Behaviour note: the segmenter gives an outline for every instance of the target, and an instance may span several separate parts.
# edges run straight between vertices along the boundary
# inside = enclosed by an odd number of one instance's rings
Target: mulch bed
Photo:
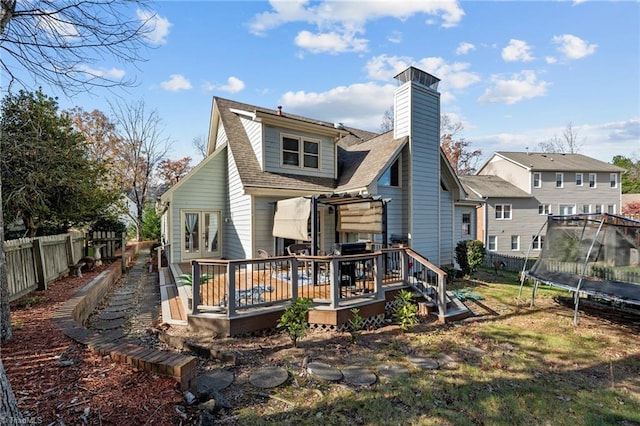
[[[13,329],[14,333],[13,339],[0,348],[0,355],[20,408],[25,416],[40,424],[91,425],[160,425],[187,424],[182,393],[174,380],[138,371],[127,365],[116,364],[107,356],[100,356],[65,336],[51,321],[52,314],[80,288],[108,266],[104,265],[79,277],[67,277],[50,284],[48,290],[35,292],[11,304]]]

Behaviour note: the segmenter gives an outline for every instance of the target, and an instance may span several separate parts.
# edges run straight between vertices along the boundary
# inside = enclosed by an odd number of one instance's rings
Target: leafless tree
[[[141,239],[141,227],[145,208],[149,200],[149,190],[153,187],[155,174],[158,166],[165,157],[170,147],[170,140],[164,136],[164,124],[156,110],[149,110],[142,99],[134,103],[114,102],[111,106],[121,145],[117,154],[119,171],[122,175],[122,180],[130,191],[137,210],[137,239]]]
[[[471,149],[471,142],[460,136],[460,132],[465,128],[462,122],[453,122],[448,115],[442,113],[440,123],[440,143],[443,150],[455,172],[459,175],[469,175],[475,173],[477,164],[482,153],[481,149]]]
[[[539,148],[542,152],[551,153],[567,153],[572,154],[579,153],[582,147],[586,143],[586,139],[579,140],[578,133],[574,126],[569,122],[563,132],[561,137],[555,135],[548,140],[539,143]]]
[[[97,61],[108,57],[127,64],[133,64],[143,59],[142,52],[147,45],[146,34],[153,29],[147,26],[148,20],[153,18],[153,14],[149,13],[146,0],[68,0],[64,2],[53,0],[0,0],[0,69],[6,76],[7,87],[2,88],[9,93],[15,82],[31,89],[19,72],[20,68],[34,80],[53,85],[69,95],[93,87],[113,87],[131,84],[135,81],[116,78],[91,68]],[[6,261],[4,247],[4,228],[2,220],[2,207],[0,202],[0,343],[10,340],[12,336],[10,315]],[[19,423],[22,417],[17,405],[0,358],[0,418]],[[142,21],[127,12],[133,12],[133,7],[139,8],[147,18]]]
[[[110,87],[135,84],[135,79],[123,79],[94,67],[102,58],[110,57],[122,63],[131,64],[143,60],[143,49],[148,45],[146,37],[153,28],[149,24],[154,15],[148,11],[147,0],[101,0],[97,1],[77,0],[62,1],[56,0],[0,0],[0,67],[7,78],[9,88],[15,83],[30,88],[19,71],[25,71],[35,81],[52,85],[60,89],[66,94],[74,94],[95,86]],[[137,14],[146,17],[141,20],[136,14],[134,7],[146,12]]]
[[[204,136],[200,135],[196,137],[195,136],[192,142],[192,145],[201,156],[204,160],[207,156],[207,142]]]
[[[393,129],[394,127],[394,109],[393,104],[389,109],[384,112],[381,125],[380,128],[381,133],[385,133]]]

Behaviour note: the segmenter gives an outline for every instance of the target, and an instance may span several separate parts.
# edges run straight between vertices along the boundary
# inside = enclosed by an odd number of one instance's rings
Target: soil
[[[0,354],[20,407],[25,416],[46,425],[79,424],[102,425],[159,425],[198,424],[200,414],[196,404],[189,406],[174,380],[137,371],[129,366],[113,363],[110,358],[97,355],[63,335],[51,321],[51,316],[74,292],[100,272],[103,267],[80,277],[67,277],[51,284],[48,290],[34,293],[12,304],[12,321],[14,325],[14,339],[0,348]],[[248,383],[250,374],[262,366],[282,366],[291,373],[293,386],[312,387],[302,365],[312,359],[335,365],[380,365],[389,361],[389,357],[411,355],[411,336],[415,333],[435,332],[439,333],[459,327],[461,323],[441,325],[428,318],[424,318],[406,335],[394,324],[371,330],[362,330],[354,345],[350,333],[327,330],[312,330],[295,348],[286,334],[270,334],[234,339],[188,333],[185,328],[156,324],[148,330],[147,343],[160,349],[177,350],[158,340],[157,335],[172,336],[179,340],[186,340],[200,347],[220,351],[218,358],[200,357],[199,375],[221,367],[235,374],[234,385],[215,397],[217,404],[223,407],[216,415],[216,424],[234,424],[234,411],[247,407],[257,413],[269,411],[272,402],[266,392],[260,393]],[[469,304],[476,316],[468,322],[503,316],[512,324],[521,321],[524,328],[533,326],[525,316],[510,315],[528,307],[528,300],[514,303],[491,299]],[[537,299],[537,308],[572,312],[549,298]],[[638,330],[633,327],[617,327],[620,338],[636,339]],[[601,327],[602,319],[582,314],[583,327]],[[486,280],[496,282],[499,278],[488,273]],[[481,286],[483,282],[481,277],[474,284]]]

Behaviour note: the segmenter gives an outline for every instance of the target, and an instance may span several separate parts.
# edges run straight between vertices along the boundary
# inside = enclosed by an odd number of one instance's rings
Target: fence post
[[[374,290],[376,295],[376,299],[383,300],[385,297],[382,284],[383,278],[382,269],[383,271],[383,258],[384,254],[377,254],[374,259]]]
[[[75,264],[74,258],[73,247],[73,243],[72,236],[69,232],[66,235],[66,243],[67,261],[67,265],[71,265]]]
[[[47,278],[45,272],[45,267],[44,256],[41,239],[39,238],[32,238],[32,244],[33,254],[35,266],[36,278],[38,285],[38,290],[47,290]]]
[[[122,232],[121,253],[121,269],[122,273],[125,273],[126,271],[127,266],[126,261],[126,232],[124,231]]]
[[[227,301],[227,318],[233,317],[236,313],[236,289],[235,278],[236,266],[232,263],[227,263],[227,290],[228,294]]]

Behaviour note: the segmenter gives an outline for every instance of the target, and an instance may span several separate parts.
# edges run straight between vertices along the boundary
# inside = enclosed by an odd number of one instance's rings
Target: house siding
[[[494,175],[499,176],[525,192],[531,192],[531,188],[533,184],[532,175],[529,171],[514,163],[500,157],[494,156],[479,172],[480,175]]]
[[[262,124],[258,122],[252,120],[247,117],[243,116],[239,116],[242,126],[243,126],[251,145],[254,151],[256,157],[260,165],[261,169],[264,169],[264,158],[262,144]]]
[[[258,249],[263,249],[272,255],[277,254],[275,247],[275,239],[272,234],[273,230],[273,223],[275,208],[275,203],[279,200],[275,198],[259,197],[253,197],[253,211],[254,215],[253,219],[254,237],[254,244],[255,248],[254,252]],[[257,256],[255,252],[253,256]]]
[[[526,256],[533,236],[537,234],[542,226],[547,221],[547,216],[538,214],[538,200],[531,198],[510,199],[494,198],[487,199],[487,222],[488,226],[487,237],[487,249],[488,247],[488,236],[496,236],[498,241],[497,252],[501,254],[516,256]],[[496,219],[495,214],[495,204],[509,204],[512,206],[511,219]],[[511,250],[511,235],[516,235],[520,237],[520,245],[518,250]],[[534,257],[540,252],[532,251],[530,255]]]
[[[228,150],[228,171],[229,203],[229,216],[231,220],[225,223],[224,230],[224,247],[223,254],[224,258],[237,259],[251,258],[254,250],[252,250],[251,225],[252,208],[251,197],[244,193],[243,186],[234,160],[230,150]]]
[[[441,190],[440,203],[440,260],[440,264],[453,264],[454,240],[453,242],[454,232],[453,226],[454,224],[454,212],[453,199],[451,191],[447,191]]]
[[[182,211],[186,210],[213,211],[221,211],[222,219],[229,210],[226,188],[224,184],[226,180],[227,160],[225,155],[218,155],[189,177],[173,194],[170,206],[171,214],[171,219],[168,225],[171,229],[172,236],[169,240],[173,242],[171,249],[171,258],[182,260],[182,242],[184,238],[182,231]]]
[[[411,177],[411,182],[409,190],[409,216],[408,223],[409,243],[412,248],[429,259],[436,264],[440,263],[440,172],[440,156],[439,133],[440,110],[439,93],[414,82],[409,82],[397,89],[395,103],[398,120],[402,123],[406,122],[408,115],[410,137],[409,141],[410,157],[409,173]],[[399,129],[395,137],[404,136],[405,129]],[[410,90],[408,96],[404,91]]]
[[[329,137],[316,135],[311,133],[292,130],[278,127],[264,125],[264,130],[264,169],[270,172],[285,173],[308,176],[334,178],[335,174],[335,162],[334,158],[336,151],[333,139]],[[320,142],[320,146],[319,150],[320,156],[319,162],[320,168],[317,170],[306,168],[288,167],[282,166],[281,153],[281,135],[283,133],[288,135],[304,137]]]

